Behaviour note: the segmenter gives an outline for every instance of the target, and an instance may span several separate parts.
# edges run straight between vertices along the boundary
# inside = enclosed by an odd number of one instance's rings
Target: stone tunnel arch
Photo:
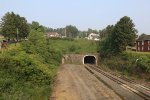
[[[96,65],[97,63],[96,57],[92,55],[87,55],[83,57],[83,64],[91,64]]]

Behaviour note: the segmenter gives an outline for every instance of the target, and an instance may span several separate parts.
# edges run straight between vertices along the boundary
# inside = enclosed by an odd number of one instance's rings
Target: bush
[[[120,55],[108,57],[102,58],[101,63],[102,63],[107,66],[111,69],[120,71],[121,72],[126,75],[137,75],[141,76],[143,74],[150,74],[150,60],[149,55],[145,55],[136,53],[128,52],[124,52],[120,54]]]
[[[110,57],[115,54],[113,53],[111,44],[110,40],[111,42],[110,38],[105,38],[107,39],[102,39],[104,40],[100,41],[98,50],[100,54],[100,55],[102,58],[105,57]]]
[[[137,64],[137,71],[139,72],[146,73],[144,72],[149,73],[150,73],[150,59],[146,56],[141,56],[137,61],[136,66]]]
[[[29,36],[29,40],[22,43],[21,42],[21,46],[14,50],[10,50],[1,54],[0,55],[0,65],[1,63],[0,70],[0,100],[27,100],[45,100],[49,99],[49,96],[51,92],[52,88],[51,88],[53,83],[54,77],[56,73],[57,67],[60,64],[61,60],[61,52],[57,51],[49,46],[48,41],[44,38],[42,33],[35,31],[31,31],[30,35]]]

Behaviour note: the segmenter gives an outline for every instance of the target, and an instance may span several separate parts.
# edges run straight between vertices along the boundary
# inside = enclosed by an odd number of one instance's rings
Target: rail
[[[85,68],[93,74],[95,74],[94,71],[98,72],[99,73],[100,73],[106,77],[119,84],[120,86],[129,90],[136,94],[145,100],[150,100],[150,89],[146,87],[139,84],[137,84],[132,81],[125,78],[126,79],[122,79],[115,76],[111,74],[106,72],[99,68],[93,65],[85,65]]]

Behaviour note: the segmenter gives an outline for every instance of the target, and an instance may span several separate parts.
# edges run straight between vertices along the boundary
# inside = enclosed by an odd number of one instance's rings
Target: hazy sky
[[[45,26],[55,28],[64,27],[67,25],[75,25],[78,29],[83,30],[87,30],[88,28],[97,29],[99,30],[104,28],[108,25],[115,24],[120,18],[124,16],[128,16],[132,19],[135,24],[137,29],[138,29],[139,33],[145,33],[150,34],[150,0],[0,0],[0,18],[2,18],[6,12],[11,11],[20,15],[21,16],[25,17],[30,23],[33,21],[37,21],[41,24]]]

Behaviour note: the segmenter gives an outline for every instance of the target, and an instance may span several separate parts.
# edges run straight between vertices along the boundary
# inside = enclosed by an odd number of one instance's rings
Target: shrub
[[[133,74],[131,75],[137,75],[141,76],[143,74],[150,74],[150,60],[149,55],[145,55],[136,53],[128,52],[124,52],[120,54],[120,55],[108,57],[102,58],[101,63],[102,63],[107,66],[111,69],[120,71],[121,72],[126,75],[131,74],[129,75]]]
[[[29,35],[29,40],[22,43],[21,42],[21,46],[14,50],[10,50],[1,54],[0,55],[0,65],[1,63],[0,70],[0,99],[9,100],[44,100],[49,99],[49,94],[50,96],[51,89],[53,82],[54,77],[56,73],[57,67],[60,64],[61,60],[61,52],[50,47],[47,41],[43,35],[42,33],[33,30]]]
[[[146,73],[144,72],[149,73],[150,73],[150,59],[146,56],[141,56],[137,61],[136,65],[137,63],[137,71],[139,72]]]

